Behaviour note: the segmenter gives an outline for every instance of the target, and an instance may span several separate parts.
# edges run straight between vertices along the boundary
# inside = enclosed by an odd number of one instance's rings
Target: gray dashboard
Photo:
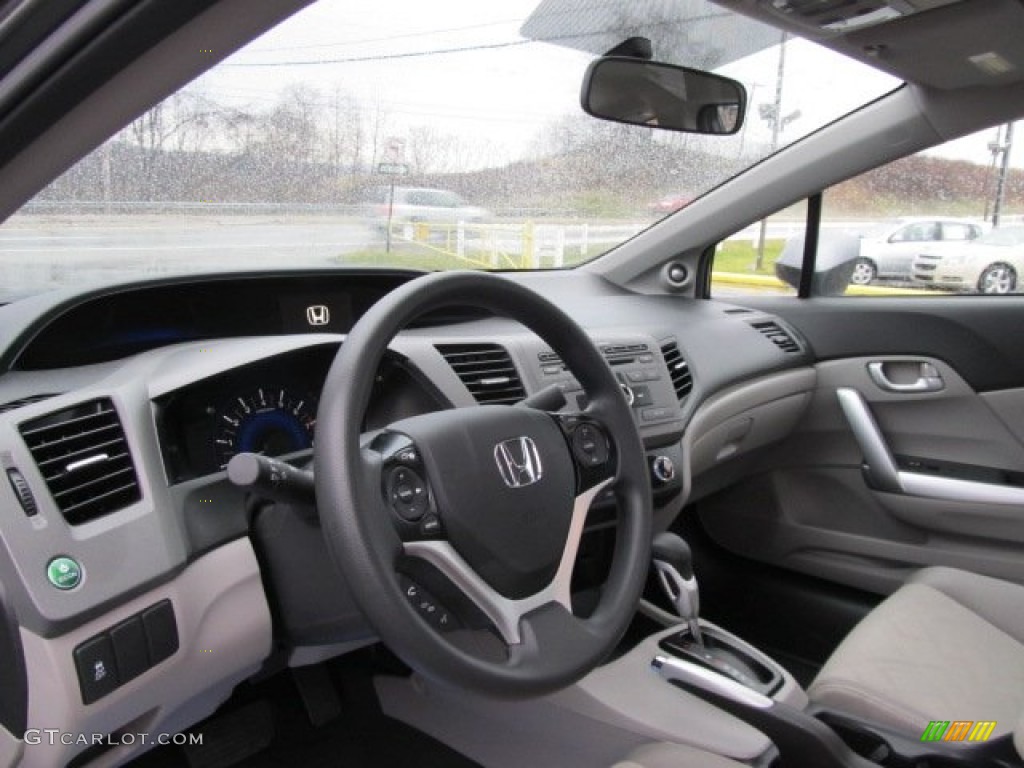
[[[0,482],[0,569],[5,607],[22,631],[54,642],[183,574],[206,554],[248,536],[252,500],[227,482],[223,466],[227,449],[182,464],[181,452],[203,452],[207,441],[232,442],[234,433],[249,429],[245,450],[253,443],[299,462],[309,460],[315,408],[305,401],[307,391],[315,399],[332,356],[361,312],[385,291],[414,277],[395,273],[298,273],[180,278],[36,297],[0,308],[0,469],[9,479]],[[711,434],[723,424],[694,415],[725,392],[736,402],[736,390],[746,388],[741,407],[711,409],[729,419],[757,405],[758,381],[808,367],[812,356],[805,342],[779,319],[757,311],[717,302],[630,294],[591,274],[569,273],[510,275],[560,305],[588,331],[621,381],[649,455],[669,455],[679,475],[654,486],[657,513],[670,520],[681,509],[693,485],[688,453],[699,438],[689,427],[696,422]],[[570,409],[584,404],[586,395],[544,343],[520,325],[461,305],[407,329],[395,339],[378,375],[382,389],[366,418],[369,430],[414,412],[486,402],[510,402],[549,386],[559,386]],[[74,442],[84,438],[66,431],[82,424],[90,435],[96,419],[119,436],[115,449],[73,444],[77,452],[66,461],[52,445],[53,434]],[[361,638],[369,633],[356,610],[342,599],[340,637]],[[81,570],[70,589],[55,584],[49,569],[58,557],[71,558]],[[120,453],[117,484],[129,476],[136,486],[126,491],[101,472]],[[337,319],[331,324],[315,324],[309,306],[326,306]],[[212,296],[242,296],[247,305],[212,308]],[[99,489],[111,504],[76,501]],[[159,301],[175,307],[170,327]],[[762,432],[758,445],[785,436]],[[246,423],[260,411],[259,428]],[[80,471],[84,481],[68,491]],[[790,422],[772,421],[779,430]]]

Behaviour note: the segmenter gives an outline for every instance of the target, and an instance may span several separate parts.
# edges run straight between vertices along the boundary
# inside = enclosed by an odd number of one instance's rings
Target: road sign
[[[409,167],[407,164],[399,163],[380,163],[377,167],[378,174],[382,175],[403,176],[409,174]]]

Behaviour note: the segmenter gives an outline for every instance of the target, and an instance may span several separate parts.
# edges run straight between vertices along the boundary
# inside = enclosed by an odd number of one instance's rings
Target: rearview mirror
[[[627,57],[603,57],[592,62],[585,75],[581,96],[582,109],[592,116],[618,122],[684,132],[720,135],[735,134],[741,127],[746,106],[746,91],[739,82],[718,75],[674,65]]]

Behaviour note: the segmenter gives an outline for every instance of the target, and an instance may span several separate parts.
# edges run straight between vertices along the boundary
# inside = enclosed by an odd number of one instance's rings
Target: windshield
[[[130,124],[54,182],[0,228],[0,293],[10,296],[58,287],[150,275],[245,268],[382,266],[420,269],[559,269],[595,258],[774,151],[897,86],[892,77],[699,0],[668,4],[654,0],[554,0],[499,3],[323,0],[281,24]],[[656,59],[715,71],[742,81],[749,96],[748,120],[735,135],[703,137],[598,121],[582,113],[579,94],[584,71],[593,58],[635,34],[651,38]]]

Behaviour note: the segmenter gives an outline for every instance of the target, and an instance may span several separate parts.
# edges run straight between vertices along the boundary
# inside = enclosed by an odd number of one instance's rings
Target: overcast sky
[[[536,5],[536,0],[504,0],[500,3],[460,0],[426,3],[416,0],[321,0],[262,37],[202,79],[198,87],[217,99],[262,106],[273,104],[282,89],[292,83],[307,83],[326,95],[338,87],[354,95],[366,109],[378,109],[387,115],[387,130],[400,138],[414,125],[428,125],[467,138],[487,139],[504,149],[498,163],[514,159],[529,149],[537,132],[560,115],[579,114],[578,97],[582,74],[592,56],[560,45],[521,42],[519,29]],[[782,115],[799,114],[781,135],[786,144],[898,85],[888,76],[798,39],[787,44]],[[774,101],[778,60],[777,47],[730,64],[721,71],[747,84],[753,103],[744,138],[749,146],[769,142],[770,125],[758,116],[758,103]],[[994,129],[938,150],[943,154],[988,163],[987,143],[996,135]],[[570,5],[589,5],[598,14],[609,14],[608,0],[560,0]],[[1017,151],[1014,165],[1024,165],[1024,152]],[[679,61],[684,58],[656,51],[657,56]],[[645,0],[651,8],[658,9],[658,0]]]

